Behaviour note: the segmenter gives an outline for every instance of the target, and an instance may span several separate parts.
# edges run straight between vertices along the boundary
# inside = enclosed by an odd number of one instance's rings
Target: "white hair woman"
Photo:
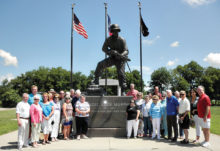
[[[38,146],[37,142],[39,141],[39,137],[41,128],[42,116],[43,112],[42,114],[42,109],[40,105],[39,106],[39,101],[40,99],[38,95],[34,96],[34,103],[32,104],[30,108],[31,122],[31,140],[33,144],[34,149],[35,148]]]
[[[88,121],[90,110],[90,106],[88,102],[86,102],[86,98],[85,95],[81,95],[80,98],[80,99],[76,104],[75,108],[76,114],[75,113],[76,119],[76,123],[77,135],[77,139],[80,140],[80,136],[85,139],[89,137],[86,136],[88,129]]]

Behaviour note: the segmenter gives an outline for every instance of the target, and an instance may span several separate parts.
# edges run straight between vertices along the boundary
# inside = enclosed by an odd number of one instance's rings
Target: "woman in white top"
[[[86,135],[88,128],[88,119],[90,110],[90,106],[88,102],[84,101],[86,100],[85,95],[82,95],[81,94],[79,102],[78,100],[75,107],[76,115],[75,113],[76,119],[76,123],[77,135],[77,139],[80,140],[80,136],[81,134],[82,138],[89,138]]]
[[[57,139],[59,128],[60,119],[61,107],[59,100],[59,94],[55,94],[54,101],[54,116],[53,114],[54,118],[54,122],[52,126],[52,133],[51,131],[52,142],[55,141],[57,141]]]
[[[152,137],[152,129],[151,125],[152,125],[149,114],[149,112],[151,105],[152,102],[150,102],[149,97],[147,94],[144,98],[145,102],[142,106],[143,119],[144,123],[144,136],[147,136]]]

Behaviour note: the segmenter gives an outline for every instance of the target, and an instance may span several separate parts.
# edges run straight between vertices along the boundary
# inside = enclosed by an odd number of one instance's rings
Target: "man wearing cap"
[[[18,149],[21,150],[23,146],[29,146],[28,144],[29,130],[30,122],[29,124],[30,112],[30,106],[27,101],[28,101],[29,95],[26,93],[24,93],[22,97],[22,101],[17,104],[16,109],[16,114],[18,126]]]
[[[95,78],[94,82],[95,84],[99,84],[99,78],[104,68],[110,67],[114,65],[116,66],[118,75],[119,83],[122,89],[122,93],[124,93],[126,87],[127,87],[126,83],[125,74],[125,64],[127,60],[128,62],[127,54],[128,56],[128,50],[125,39],[121,37],[120,37],[118,33],[120,32],[120,27],[116,24],[112,24],[110,27],[110,31],[112,34],[112,36],[108,37],[105,41],[103,45],[102,49],[109,57],[105,59],[98,63],[98,64],[95,71]]]

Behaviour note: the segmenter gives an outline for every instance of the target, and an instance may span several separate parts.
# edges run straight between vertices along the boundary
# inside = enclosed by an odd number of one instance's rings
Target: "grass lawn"
[[[220,135],[220,106],[211,106],[211,130],[210,128],[211,132],[212,133],[219,135]]]
[[[15,109],[12,110],[0,111],[0,135],[5,134],[12,131],[16,130],[18,128],[17,124],[17,120],[13,120],[16,119]]]

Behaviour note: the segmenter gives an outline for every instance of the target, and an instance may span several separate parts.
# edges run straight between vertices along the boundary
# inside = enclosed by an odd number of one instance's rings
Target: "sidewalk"
[[[11,110],[16,109],[14,108],[4,108],[0,107],[0,111]]]
[[[57,142],[53,142],[52,144],[46,145],[41,145],[40,147],[36,148],[28,147],[30,148],[25,148],[22,150],[27,151],[42,151],[40,150],[49,151],[56,151],[61,150],[66,151],[70,151],[74,150],[79,151],[113,151],[111,150],[118,151],[148,151],[152,150],[163,151],[210,151],[208,150],[219,151],[220,149],[220,136],[212,134],[211,135],[211,139],[210,141],[211,145],[209,149],[201,147],[200,145],[196,145],[192,143],[185,145],[180,144],[179,142],[175,143],[162,139],[160,141],[154,140],[148,139],[150,138],[136,139],[117,138],[109,137],[101,137],[91,138],[83,140],[70,140],[68,141],[60,140]],[[0,136],[0,150],[5,150],[10,151],[17,150],[17,131],[16,131]],[[191,128],[189,133],[190,135],[190,140],[192,141],[195,137],[195,129]],[[203,134],[202,136],[200,141],[203,141]]]

